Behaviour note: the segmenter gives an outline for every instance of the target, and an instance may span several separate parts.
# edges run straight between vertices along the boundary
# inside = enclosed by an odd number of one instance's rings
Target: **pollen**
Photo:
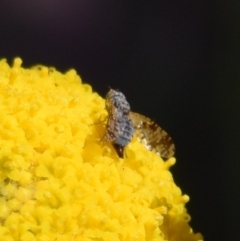
[[[6,60],[0,60],[0,202],[0,234],[1,240],[12,241],[16,240],[27,241],[50,241],[55,240],[88,241],[92,240],[113,241],[164,241],[198,241],[203,240],[201,233],[194,233],[189,224],[190,217],[185,206],[189,199],[188,195],[183,195],[180,189],[174,182],[173,176],[169,170],[175,162],[174,156],[165,161],[157,154],[148,150],[134,137],[126,148],[124,159],[119,158],[112,145],[103,141],[106,125],[107,112],[105,108],[105,100],[92,90],[90,85],[84,84],[75,70],[69,70],[65,75],[50,67],[40,65],[30,68],[23,68],[21,59],[17,57],[11,67]]]

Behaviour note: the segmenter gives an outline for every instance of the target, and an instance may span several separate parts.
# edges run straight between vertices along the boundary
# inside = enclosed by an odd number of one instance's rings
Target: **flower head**
[[[120,160],[111,144],[103,142],[106,125],[102,120],[106,119],[105,101],[86,84],[84,85],[74,69],[62,74],[52,68],[39,66],[29,69],[21,68],[22,59],[16,58],[11,68],[4,59],[0,61],[0,207],[0,235],[2,239],[7,241],[20,240],[24,241],[81,240],[125,240],[133,241],[151,240],[188,241],[202,240],[202,235],[193,233],[188,223],[190,218],[186,211],[185,204],[190,198],[186,195],[182,195],[181,191],[174,182],[169,169],[175,162],[175,158],[171,158],[165,162],[156,154],[147,150],[135,137],[126,149],[126,158]]]

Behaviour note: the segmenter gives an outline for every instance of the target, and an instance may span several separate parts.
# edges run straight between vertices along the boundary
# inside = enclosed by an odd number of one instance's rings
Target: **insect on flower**
[[[164,158],[168,158],[174,155],[175,151],[175,146],[171,137],[159,126],[153,121],[149,118],[137,113],[130,111],[130,106],[122,92],[111,89],[106,96],[106,109],[108,113],[107,129],[104,138],[105,142],[111,142],[120,158],[123,158],[124,153],[124,149],[131,141],[134,135],[135,134],[139,141],[149,150],[153,150],[159,155]]]
[[[111,142],[120,158],[123,158],[124,151],[124,147],[132,140],[134,133],[134,128],[129,115],[130,110],[130,106],[125,97],[121,92],[115,91],[111,89],[108,93],[106,97],[106,109],[108,113],[108,117],[106,133],[105,132],[104,140],[107,142]]]

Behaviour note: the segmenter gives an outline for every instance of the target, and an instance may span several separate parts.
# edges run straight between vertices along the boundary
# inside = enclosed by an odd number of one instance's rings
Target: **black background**
[[[169,132],[175,141],[177,149],[177,164],[171,169],[176,183],[184,193],[190,195],[190,202],[186,205],[192,217],[191,225],[195,232],[200,232],[205,236],[205,240],[239,240],[239,207],[240,203],[239,188],[240,180],[239,169],[240,76],[240,1],[163,0],[153,1],[74,0],[66,1],[47,0],[43,1],[23,0],[19,1],[5,0],[0,3],[0,57],[6,57],[11,64],[14,57],[19,56],[23,59],[23,67],[39,64],[56,67],[59,71],[64,72],[71,68],[75,68],[85,82],[90,83],[95,91],[104,96],[110,87],[121,90],[126,96],[133,110],[152,118]]]

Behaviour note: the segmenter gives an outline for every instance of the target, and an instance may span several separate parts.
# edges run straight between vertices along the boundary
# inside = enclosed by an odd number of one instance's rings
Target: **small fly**
[[[171,137],[157,124],[149,118],[145,116],[131,111],[130,105],[123,94],[119,91],[114,90],[110,89],[106,96],[106,109],[108,113],[108,118],[106,132],[104,138],[105,142],[111,142],[117,153],[120,158],[123,158],[124,154],[124,149],[131,141],[135,134],[137,138],[148,150],[155,151],[159,155],[164,158],[169,158],[173,156],[175,152],[175,146],[173,141]]]

